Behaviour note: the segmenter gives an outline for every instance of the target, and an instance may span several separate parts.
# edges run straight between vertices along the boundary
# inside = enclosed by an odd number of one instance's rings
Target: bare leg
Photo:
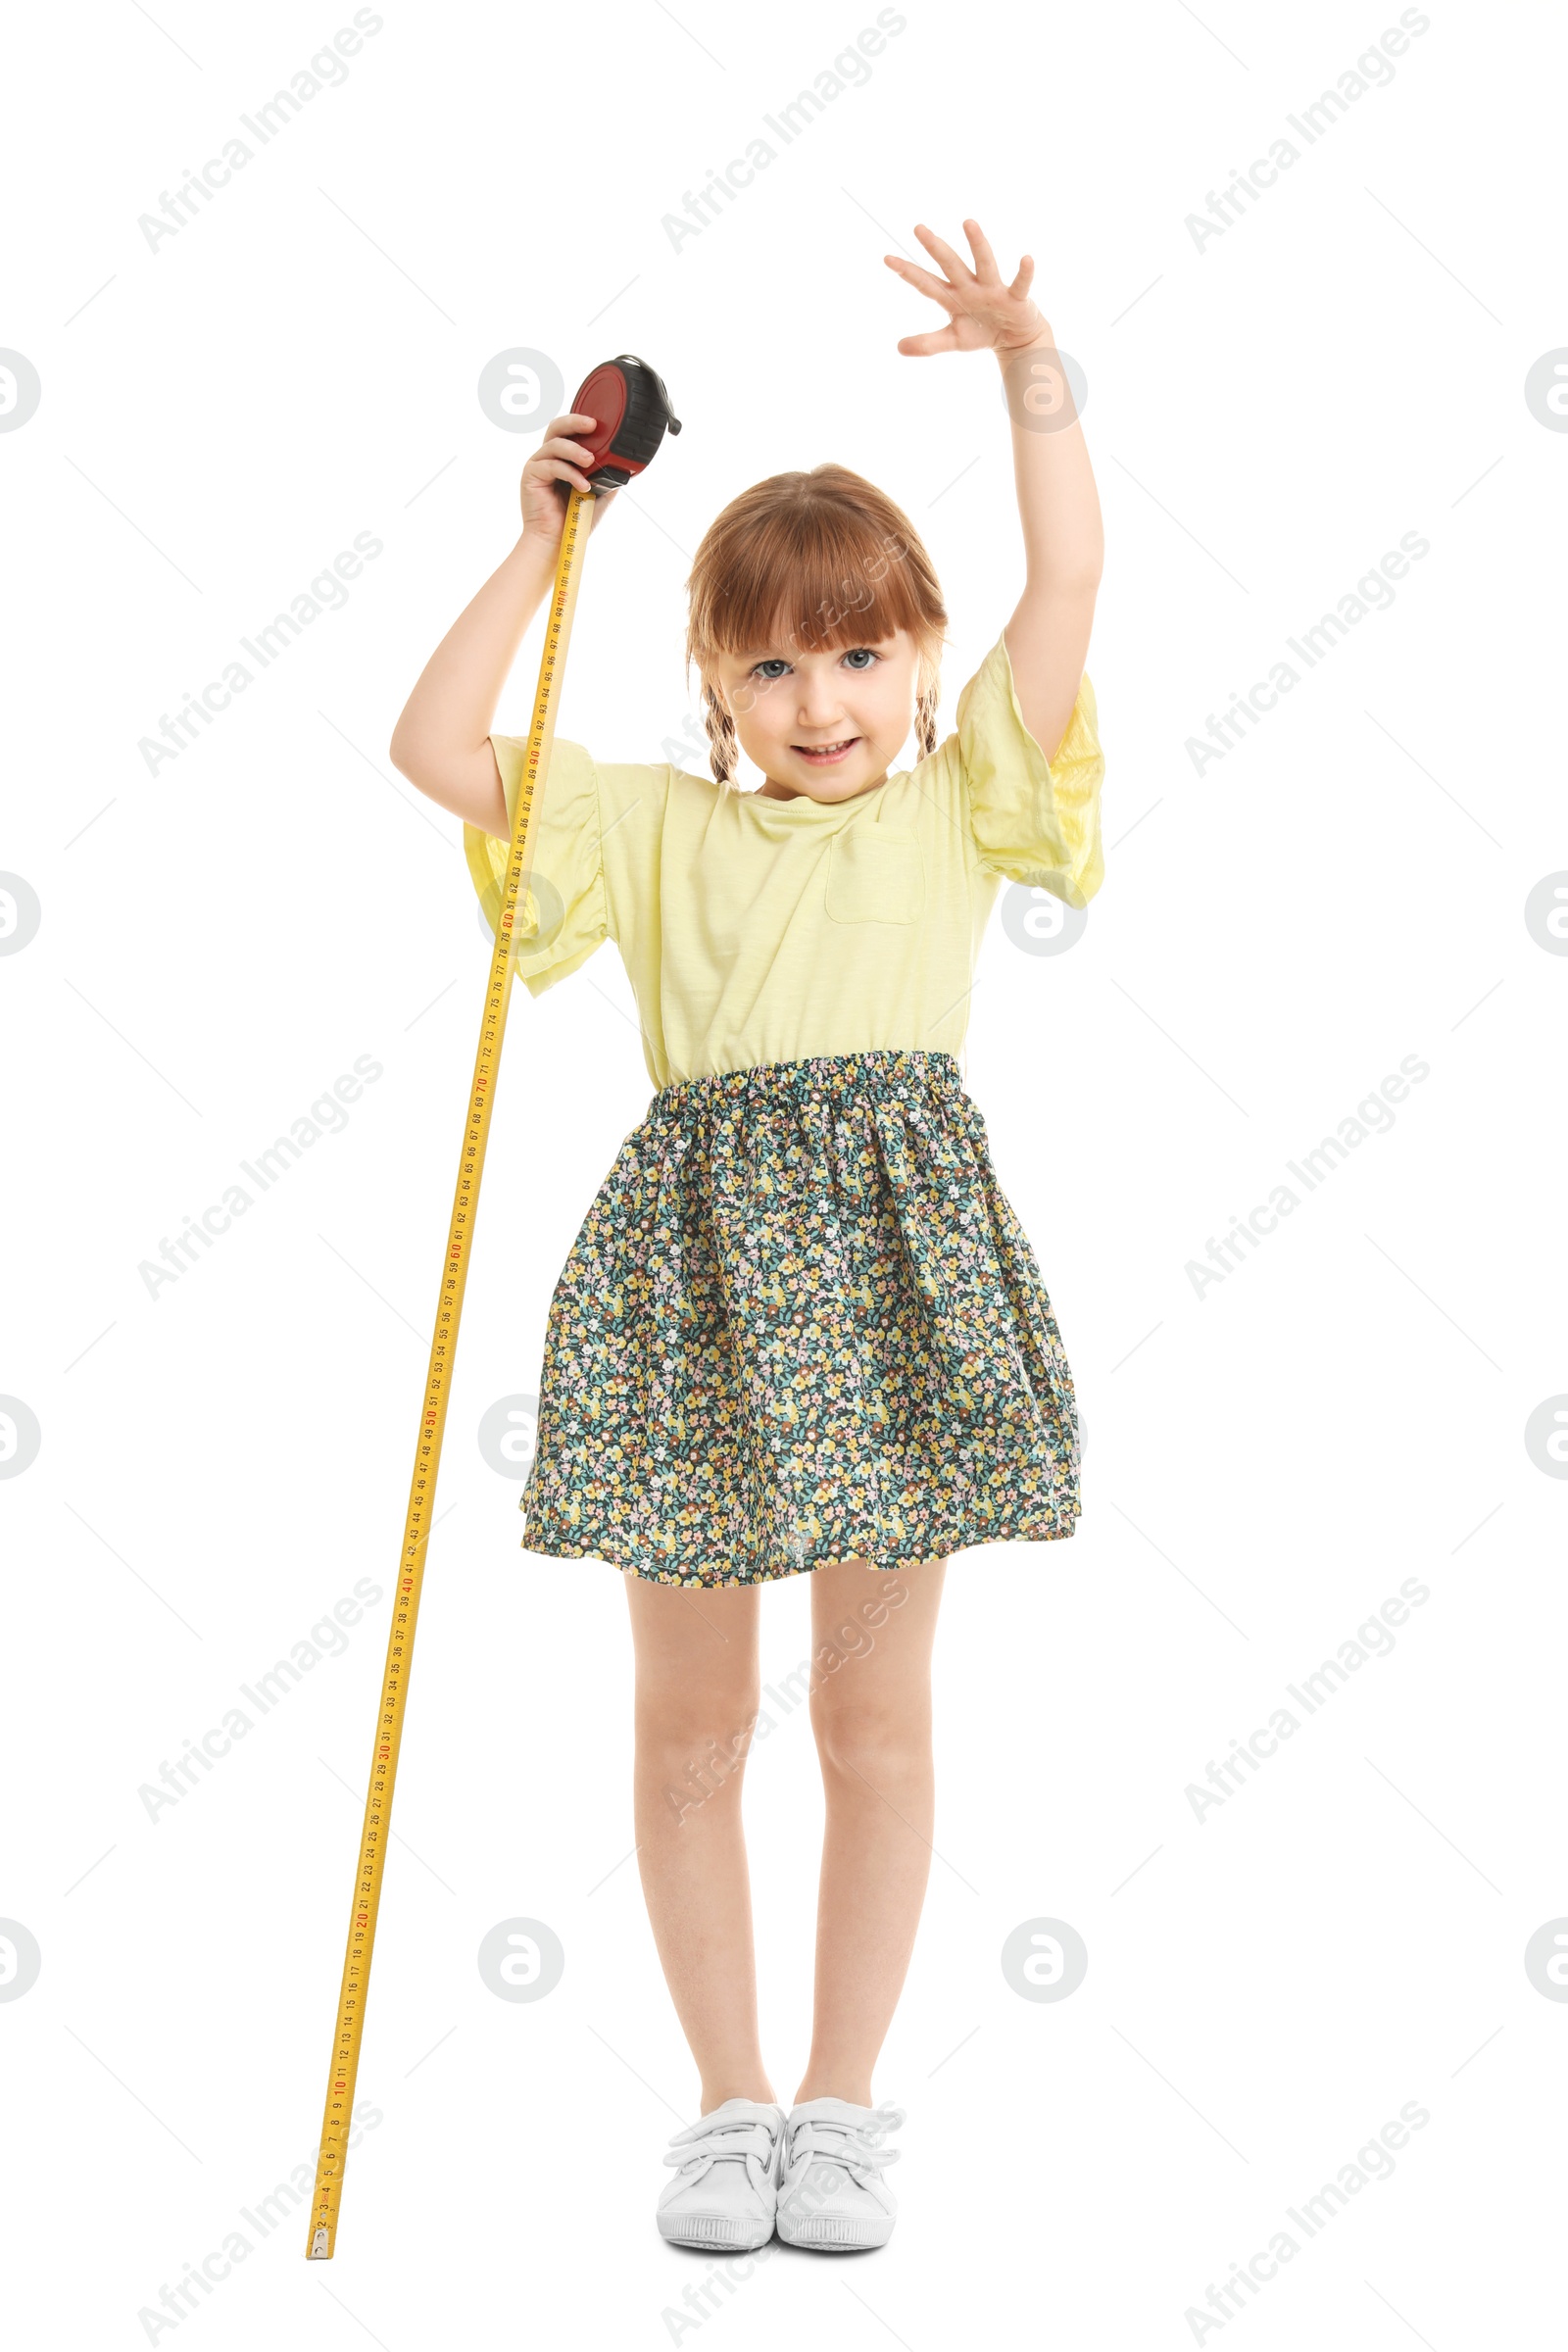
[[[644,1581],[625,1573],[636,1666],[634,1818],[645,1899],[666,1983],[700,2075],[702,2114],[736,2096],[771,2103],[774,2098],[759,2042],[752,1910],[741,1808],[743,1765],[760,1703],[757,1586],[695,1592]]]
[[[934,1810],[930,1685],[930,1656],[947,1563],[938,1559],[894,1572],[872,1570],[857,1560],[812,1571],[813,1656],[820,1661],[826,1643],[841,1662],[814,1673],[811,1714],[824,1785],[826,1816],[818,1905],[812,2046],[796,2101],[831,2095],[860,2105],[872,2105],[871,2075],[905,1981],[928,1880]]]

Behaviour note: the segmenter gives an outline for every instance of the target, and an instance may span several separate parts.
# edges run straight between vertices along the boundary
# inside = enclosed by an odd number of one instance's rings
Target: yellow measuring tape
[[[523,774],[520,784],[470,1093],[399,1565],[322,2124],[306,2257],[328,2260],[333,2255],[403,1721],[457,1339],[473,1238],[490,1114],[512,992],[514,929],[532,899],[520,889],[528,864],[536,783],[548,772],[560,688],[589,527],[581,517],[593,495],[572,486],[568,494]]]

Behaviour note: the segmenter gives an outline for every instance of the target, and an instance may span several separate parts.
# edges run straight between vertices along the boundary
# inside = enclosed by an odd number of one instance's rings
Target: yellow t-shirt
[[[964,1038],[977,950],[1003,878],[1043,887],[1069,906],[1082,908],[1102,881],[1100,800],[1103,767],[1093,689],[1086,673],[1054,765],[1023,724],[1004,634],[958,696],[956,730],[928,757],[859,797],[837,805],[737,792],[668,765],[596,762],[582,746],[558,738],[535,805],[531,853],[536,922],[518,930],[515,969],[535,997],[579,967],[607,936],[616,941],[639,1009],[647,1067],[656,1087],[753,1065],[881,1049],[957,1052]],[[465,849],[473,883],[493,925],[510,857],[510,843],[464,824]],[[493,735],[510,818],[514,819],[526,742]]]

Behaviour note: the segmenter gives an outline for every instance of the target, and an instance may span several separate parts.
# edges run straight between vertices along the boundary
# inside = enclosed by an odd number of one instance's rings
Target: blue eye
[[[766,683],[791,666],[784,658],[772,657],[763,660],[754,664],[750,673],[753,677],[763,676]],[[866,674],[869,666],[879,662],[882,657],[869,647],[849,648],[843,658],[848,662],[858,656],[864,656],[863,663],[858,663],[853,674]]]

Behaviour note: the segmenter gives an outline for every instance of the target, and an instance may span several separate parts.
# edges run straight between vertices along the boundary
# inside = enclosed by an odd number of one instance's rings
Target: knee
[[[636,1707],[637,1745],[641,1754],[677,1779],[716,1770],[726,1774],[745,1761],[760,1714],[760,1687],[742,1683],[715,1689],[659,1687],[638,1689]]]
[[[813,1732],[824,1774],[851,1782],[867,1783],[879,1790],[892,1782],[915,1779],[929,1770],[931,1755],[931,1726],[929,1700],[906,1694],[896,1706],[847,1689],[814,1695],[811,1710]]]

